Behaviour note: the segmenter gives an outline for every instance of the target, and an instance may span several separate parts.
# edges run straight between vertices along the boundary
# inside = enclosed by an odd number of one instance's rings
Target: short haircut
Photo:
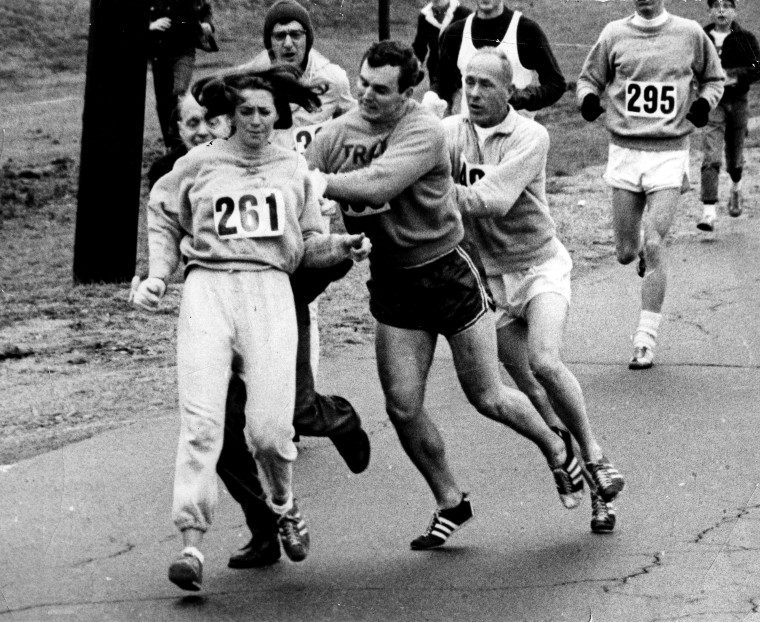
[[[400,94],[409,88],[418,85],[424,77],[424,73],[421,69],[417,58],[412,47],[393,40],[387,40],[373,43],[361,59],[360,68],[366,61],[370,67],[375,68],[386,66],[399,67],[398,88]]]
[[[727,4],[731,4],[735,9],[736,7],[736,0],[708,0],[708,7],[711,8],[719,1],[721,1]]]
[[[475,52],[468,63],[478,56],[492,56],[497,58],[501,62],[502,68],[502,76],[506,84],[511,86],[513,79],[513,70],[510,62],[504,51],[500,48],[490,47],[484,47]]]

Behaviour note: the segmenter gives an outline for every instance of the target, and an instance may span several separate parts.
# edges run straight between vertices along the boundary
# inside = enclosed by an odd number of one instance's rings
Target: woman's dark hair
[[[392,40],[387,40],[373,43],[361,59],[360,68],[366,60],[370,67],[375,68],[386,66],[399,67],[398,89],[401,94],[411,87],[417,86],[424,79],[424,71],[421,70],[419,62],[412,47]]]
[[[207,111],[208,118],[223,114],[233,115],[236,107],[240,102],[240,92],[245,89],[259,89],[268,91],[272,94],[279,120],[275,123],[275,129],[286,129],[292,127],[291,103],[300,106],[309,112],[315,111],[321,104],[319,97],[313,90],[300,83],[301,71],[292,65],[283,64],[273,66],[267,70],[242,72],[202,79],[194,84],[191,91],[198,101]]]

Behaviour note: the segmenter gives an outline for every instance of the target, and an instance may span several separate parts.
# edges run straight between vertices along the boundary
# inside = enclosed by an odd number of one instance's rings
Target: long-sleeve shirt
[[[510,102],[516,109],[535,111],[550,106],[561,98],[566,89],[566,82],[543,31],[537,23],[523,15],[517,25],[517,44],[519,61],[524,67],[537,73],[539,84],[515,91]],[[442,98],[451,103],[454,95],[462,86],[462,77],[458,65],[458,59],[463,37],[465,22],[462,20],[451,24],[441,35],[439,47],[440,51],[440,58],[435,78],[431,78],[431,88]],[[474,16],[472,24],[472,43],[476,49],[496,46],[505,36],[515,12],[505,7],[502,14],[495,18],[485,19]]]
[[[747,93],[751,84],[760,79],[760,48],[756,37],[749,31],[741,27],[735,20],[731,26],[730,32],[725,38],[721,47],[720,58],[723,69],[731,76],[736,79],[736,83],[725,87],[724,93],[721,101],[733,101]],[[715,30],[715,24],[709,24],[705,27],[705,31],[712,39],[712,34]]]
[[[452,23],[465,18],[470,14],[471,10],[458,4],[454,7],[453,0],[441,21],[436,18],[431,2],[422,8],[418,16],[416,33],[412,45],[414,52],[420,62],[424,62],[427,56],[427,64],[428,76],[431,81],[435,79],[439,58],[439,39],[442,32]]]
[[[543,126],[516,113],[512,108],[505,119],[489,133],[482,144],[469,118],[458,114],[443,120],[448,150],[456,183],[456,200],[463,217],[466,235],[476,246],[488,275],[496,275],[525,269],[548,260],[556,251],[556,227],[550,213],[545,191],[547,154],[549,149],[549,134]]]
[[[714,46],[700,25],[694,21],[667,13],[666,19],[654,25],[643,25],[633,16],[608,23],[587,56],[577,84],[577,97],[580,104],[588,94],[607,95],[606,120],[612,143],[627,148],[649,151],[660,151],[688,149],[688,137],[695,127],[686,119],[691,103],[698,97],[704,98],[712,109],[717,105],[723,93],[724,73]],[[698,85],[694,93],[693,82]]]
[[[317,136],[306,154],[309,164],[327,174],[326,197],[339,201],[346,229],[351,233],[365,232],[373,244],[370,260],[373,264],[393,268],[411,267],[431,261],[454,249],[463,237],[461,218],[456,207],[449,159],[446,152],[444,131],[440,121],[410,99],[404,104],[399,116],[389,123],[375,124],[364,120],[356,109],[326,124]]]
[[[187,271],[194,265],[216,270],[258,271],[272,268],[292,273],[303,258],[304,240],[322,232],[319,204],[305,160],[293,151],[269,143],[256,157],[242,157],[227,140],[216,140],[196,147],[177,160],[172,170],[157,181],[150,193],[148,209],[148,223],[150,276],[168,280],[184,256]]]

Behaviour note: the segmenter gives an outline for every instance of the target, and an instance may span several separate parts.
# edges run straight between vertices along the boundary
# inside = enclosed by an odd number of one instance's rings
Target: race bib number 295
[[[677,109],[677,92],[675,83],[657,82],[641,82],[628,80],[626,84],[625,97],[626,97],[625,110],[626,116],[665,119],[671,119],[675,117]]]
[[[214,225],[220,239],[229,239],[273,237],[282,235],[285,218],[284,200],[280,190],[271,188],[261,188],[243,192],[238,192],[214,197]]]

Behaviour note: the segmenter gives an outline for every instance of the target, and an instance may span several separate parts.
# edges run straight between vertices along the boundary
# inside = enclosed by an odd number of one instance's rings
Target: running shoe
[[[200,591],[202,582],[203,556],[197,548],[193,547],[187,547],[182,552],[179,558],[172,563],[169,568],[168,574],[169,580],[183,590],[192,591]]]
[[[647,369],[653,367],[653,349],[647,346],[640,345],[638,346],[634,346],[634,351],[629,363],[628,368],[634,370]]]
[[[283,549],[290,560],[297,562],[303,561],[307,557],[310,543],[310,537],[304,520],[294,500],[292,508],[280,516],[277,522],[280,539]]]
[[[613,532],[616,522],[616,514],[614,506],[605,502],[593,489],[591,492],[592,517],[590,522],[591,532],[598,534],[605,534]]]
[[[274,534],[265,536],[254,536],[246,545],[231,556],[228,562],[228,567],[235,569],[260,568],[274,564],[281,559],[281,550],[278,535],[276,532]]]
[[[473,518],[473,509],[467,493],[463,493],[461,502],[454,508],[435,511],[432,519],[425,533],[412,541],[410,545],[412,550],[426,550],[442,546],[453,533],[463,526]]]
[[[645,255],[643,250],[640,250],[638,254],[639,260],[637,267],[637,273],[639,277],[644,278],[646,273],[646,260]]]
[[[555,427],[550,428],[561,438],[565,445],[567,458],[563,466],[552,470],[559,495],[563,505],[569,509],[576,508],[579,504],[581,499],[584,486],[581,466],[574,452],[572,437],[568,431]]]
[[[602,456],[600,460],[586,462],[586,468],[593,481],[596,486],[596,491],[603,501],[610,502],[614,500],[623,489],[625,484],[624,478],[614,466],[606,457]]]
[[[741,191],[738,189],[732,188],[730,195],[728,206],[728,212],[731,217],[737,217],[741,215],[743,211],[743,205]]]
[[[698,222],[696,226],[699,230],[707,232],[714,232],[714,225],[716,218],[713,214],[704,214]]]

